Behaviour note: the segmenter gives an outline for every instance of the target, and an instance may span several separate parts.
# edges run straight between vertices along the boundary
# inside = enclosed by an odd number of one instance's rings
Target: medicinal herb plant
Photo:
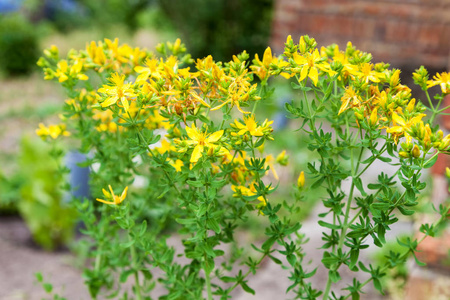
[[[94,200],[74,199],[85,227],[82,231],[87,238],[81,242],[89,249],[86,269],[83,275],[92,297],[151,299],[154,287],[163,287],[164,292],[158,299],[230,299],[235,288],[258,295],[247,282],[258,271],[262,261],[268,258],[290,271],[289,299],[357,299],[369,282],[382,293],[381,279],[387,270],[405,262],[409,255],[413,256],[420,241],[411,239],[399,241],[404,248],[402,252],[390,252],[386,265],[376,266],[362,262],[359,256],[371,243],[383,248],[391,226],[398,221],[398,215],[413,215],[419,195],[426,185],[421,177],[423,169],[431,167],[440,153],[448,153],[450,140],[434,123],[445,108],[440,108],[443,97],[450,92],[450,76],[446,73],[430,76],[424,67],[419,68],[412,76],[425,93],[427,106],[412,97],[410,88],[400,83],[399,71],[384,63],[373,64],[371,55],[358,50],[350,43],[341,51],[336,44],[319,50],[313,38],[302,36],[297,44],[288,36],[283,54],[277,58],[268,47],[262,58],[251,59],[246,52],[233,56],[230,62],[216,62],[211,55],[194,61],[180,41],[157,45],[157,54],[107,39],[87,44],[86,50],[72,50],[62,59],[55,45],[45,51],[38,63],[48,80],[56,80],[68,91],[60,124],[41,125],[36,134],[51,141],[67,134],[79,142],[79,150],[87,156],[86,166],[91,166],[91,186]],[[295,198],[274,202],[270,198],[279,185],[267,176],[274,168],[274,163],[287,164],[285,151],[276,158],[271,154],[264,154],[264,146],[274,142],[272,122],[256,112],[258,104],[271,98],[270,78],[278,76],[288,80],[301,98],[286,105],[287,114],[306,135],[305,144],[319,156],[293,182]],[[321,217],[323,248],[322,264],[328,271],[328,280],[321,286],[313,286],[308,280],[316,273],[304,259],[301,223],[291,213],[300,210],[306,189],[326,189]],[[251,214],[269,220],[262,246],[242,244],[235,235]],[[379,160],[397,170],[392,174],[380,172],[376,181],[370,182],[362,175]],[[422,225],[421,230],[426,235],[435,236],[436,225],[448,220],[448,207],[440,206],[436,223]],[[335,285],[346,268],[356,273],[353,283],[340,291]],[[442,90],[432,102],[429,89],[438,84]],[[182,253],[168,243],[170,236],[180,240]],[[366,281],[360,282],[358,272],[367,273]],[[349,182],[350,188],[344,188],[343,182]]]

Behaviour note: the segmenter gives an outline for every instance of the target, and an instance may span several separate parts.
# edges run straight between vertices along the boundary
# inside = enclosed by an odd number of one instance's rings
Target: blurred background
[[[87,299],[79,269],[80,264],[68,251],[64,232],[73,230],[73,224],[62,217],[61,203],[65,200],[50,191],[52,174],[56,167],[46,162],[46,156],[51,150],[35,136],[34,132],[40,122],[48,123],[55,120],[66,96],[56,83],[44,81],[36,63],[43,50],[53,44],[59,47],[62,58],[71,48],[84,49],[88,41],[119,37],[119,42],[151,50],[158,43],[181,38],[194,59],[211,54],[215,60],[229,61],[232,56],[245,50],[253,57],[257,52],[261,57],[268,44],[276,56],[282,54],[286,37],[291,34],[295,42],[304,34],[314,37],[320,47],[336,43],[343,49],[349,40],[360,50],[372,53],[375,62],[383,61],[402,69],[402,82],[412,87],[411,73],[422,64],[432,73],[450,70],[450,2],[446,0],[417,1],[411,0],[362,1],[330,0],[98,0],[0,0],[0,299],[39,299],[46,296],[34,279],[33,273],[39,271],[48,274],[58,288],[70,299]],[[274,119],[277,128],[276,143],[270,151],[276,154],[286,148],[290,158],[289,167],[279,170],[280,176],[291,182],[313,157],[301,141],[290,138],[295,125],[289,123],[285,117],[283,103],[297,97],[285,83],[273,82],[277,87],[277,93],[270,102],[260,107],[267,116]],[[410,290],[423,282],[426,286],[422,290],[436,289],[442,295],[442,288],[450,286],[448,278],[437,271],[425,279],[411,271],[403,270],[387,297],[402,299],[426,299],[410,297],[419,292]],[[447,185],[444,175],[445,167],[450,164],[442,158],[434,170],[435,188],[423,197],[447,198]],[[299,217],[307,222],[323,191],[313,191]],[[413,224],[407,219],[399,234],[413,234]],[[414,98],[425,98],[419,89],[413,89]],[[55,227],[60,228],[56,238],[48,233]],[[288,188],[277,197],[290,197]],[[258,227],[259,219],[248,227]],[[383,260],[383,255],[378,253],[373,256]],[[444,252],[448,271],[448,254]],[[259,284],[268,285],[260,277]],[[436,288],[432,281],[442,283]],[[41,249],[57,251],[52,254]],[[407,285],[407,278],[415,284]],[[236,299],[250,299],[243,296]]]

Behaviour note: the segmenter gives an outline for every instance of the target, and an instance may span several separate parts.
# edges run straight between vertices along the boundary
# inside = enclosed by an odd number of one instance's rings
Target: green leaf
[[[244,290],[245,291],[248,293],[253,294],[251,295],[255,295],[255,291],[251,288],[249,287],[245,281],[242,281],[240,284]]]
[[[141,225],[141,227],[139,235],[141,237],[145,235],[147,228],[147,222],[148,221],[144,220]]]
[[[203,182],[199,181],[187,180],[186,182],[190,185],[194,187],[202,187],[206,184]]]
[[[318,223],[320,226],[335,230],[337,230],[341,228],[341,226],[340,225],[336,225],[332,224],[319,220]]]
[[[376,278],[373,278],[373,284],[375,288],[376,289],[382,294],[384,295],[383,288],[382,290],[382,285],[380,280]]]
[[[226,283],[236,282],[236,278],[232,277],[224,276],[219,278],[221,279],[221,280]]]
[[[276,242],[277,238],[276,236],[274,236],[270,237],[267,241],[265,241],[261,247],[262,249],[266,251],[270,249],[275,242]]]
[[[208,219],[207,222],[207,226],[211,229],[216,233],[218,234],[222,231],[221,230],[220,226],[216,219]]]
[[[292,254],[290,254],[286,256],[286,260],[287,259],[291,266],[295,266],[296,260],[296,256]]]
[[[132,240],[127,242],[121,243],[120,242],[120,247],[124,249],[131,247],[135,242],[137,240]]]
[[[357,249],[352,249],[350,252],[350,261],[349,268],[352,269],[357,264],[359,256],[359,250]]]
[[[42,282],[43,281],[43,277],[42,273],[38,272],[34,274],[36,275],[35,276],[38,281],[38,282]]]
[[[353,180],[355,185],[359,191],[360,191],[363,196],[366,196],[367,195],[365,191],[364,190],[361,178],[359,177],[358,177]]]
[[[384,162],[388,162],[386,163],[392,162],[392,159],[387,157],[383,157],[382,156],[378,157],[378,159]]]
[[[134,273],[134,270],[132,269],[128,269],[130,270],[126,270],[122,272],[121,273],[119,279],[121,283],[125,283],[127,280],[128,276]]]
[[[436,154],[432,159],[428,161],[424,164],[424,168],[429,168],[433,166],[436,162],[438,157]]]
[[[196,220],[197,219],[192,218],[188,218],[184,219],[180,218],[176,218],[175,221],[180,224],[184,225],[188,225],[195,224]]]
[[[43,285],[42,285],[44,289],[47,293],[51,293],[53,289],[53,286],[49,283],[43,283]]]
[[[273,260],[271,261],[273,261],[277,264],[282,265],[282,261],[275,257],[271,255],[268,256]]]
[[[340,275],[337,271],[333,270],[330,270],[329,273],[330,280],[334,283],[337,283],[340,279],[341,281],[341,277]]]
[[[413,210],[409,210],[407,209],[403,206],[399,206],[397,207],[402,214],[405,215],[410,216],[408,215],[413,215],[415,211]]]

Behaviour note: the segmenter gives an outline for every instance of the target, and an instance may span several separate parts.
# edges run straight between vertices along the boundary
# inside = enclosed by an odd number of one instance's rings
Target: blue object
[[[71,187],[70,194],[70,198],[75,197],[81,199],[90,197],[89,180],[89,174],[90,172],[88,167],[80,167],[78,164],[85,162],[86,158],[85,155],[81,154],[82,153],[71,151],[73,152],[68,152],[65,158],[67,167],[70,171],[69,182]]]
[[[20,9],[22,5],[23,0],[0,0],[0,13],[8,13],[16,11]]]

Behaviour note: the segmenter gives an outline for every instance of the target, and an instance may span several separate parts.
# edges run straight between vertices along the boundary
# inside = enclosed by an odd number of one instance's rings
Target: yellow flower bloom
[[[305,54],[304,56],[297,53],[294,53],[293,57],[296,64],[301,68],[299,81],[303,81],[307,76],[312,80],[314,85],[317,85],[318,81],[319,70],[326,72],[331,76],[332,76],[336,73],[331,70],[328,63],[324,61],[322,57],[320,56],[319,52],[316,48],[314,52]]]
[[[171,161],[170,164],[172,166],[176,169],[177,172],[181,172],[181,167],[185,166],[184,165],[183,161],[182,161],[179,159],[178,158],[175,162]]]
[[[355,74],[361,78],[363,82],[368,83],[369,81],[376,82],[380,82],[380,79],[385,78],[385,74],[377,72],[373,70],[372,71],[373,64],[369,63],[365,63],[360,66],[360,71]]]
[[[219,146],[215,144],[222,136],[225,130],[221,130],[211,134],[207,134],[206,132],[202,132],[198,130],[194,124],[192,124],[192,127],[186,127],[186,132],[190,140],[185,141],[189,145],[195,145],[194,149],[191,156],[190,163],[196,163],[202,156],[206,147],[207,151],[211,149],[214,150]],[[220,147],[219,151],[219,155],[223,155],[228,152],[224,147]]]
[[[342,103],[338,114],[340,114],[346,110],[348,108],[349,104],[353,107],[358,107],[361,103],[361,99],[359,95],[354,91],[352,86],[349,86],[349,87],[345,89],[345,92],[341,99]]]
[[[127,195],[128,187],[129,186],[125,187],[125,188],[120,196],[115,195],[111,185],[107,186],[109,187],[110,192],[109,192],[104,189],[102,189],[102,191],[104,195],[108,200],[112,200],[113,201],[109,201],[97,198],[96,200],[103,203],[108,204],[117,205],[123,202]]]
[[[232,189],[235,193],[234,192],[233,197],[246,196],[252,196],[256,195],[256,190],[255,185],[253,182],[251,185],[250,183],[250,188],[248,188],[244,186],[240,186],[232,185]],[[263,196],[261,196],[256,199],[261,202],[260,203],[258,206],[260,208],[264,207],[267,204]]]
[[[437,73],[433,78],[435,80],[428,80],[427,83],[427,89],[436,85],[440,85],[441,90],[443,94],[449,94],[450,92],[450,73],[444,72],[441,73]]]
[[[155,79],[160,79],[161,75],[158,69],[159,63],[158,65],[158,60],[154,59],[147,59],[145,62],[145,67],[140,66],[136,66],[134,70],[138,73],[141,74],[137,77],[136,82],[139,83],[144,82],[150,77],[157,78]]]
[[[393,137],[396,144],[397,142],[399,137],[403,135],[404,133],[407,138],[407,142],[409,142],[410,138],[411,127],[420,122],[423,117],[427,115],[423,114],[419,114],[416,116],[407,121],[397,114],[398,113],[393,112],[392,116],[392,120],[394,121],[394,126],[387,128],[386,132],[391,134]]]
[[[176,149],[168,140],[164,139],[161,141],[161,145],[160,147],[156,147],[156,149],[160,154],[164,154],[166,152],[171,152],[176,150]]]
[[[99,45],[96,44],[95,41],[91,41],[90,45],[86,45],[86,51],[88,55],[92,60],[93,63],[97,65],[102,66],[106,63],[106,57],[103,49],[103,45],[102,42],[99,42]],[[102,70],[101,68],[100,71]]]
[[[70,77],[79,79],[80,80],[87,80],[88,76],[80,73],[83,67],[83,62],[80,60],[76,60],[73,65],[69,66],[68,62],[65,60],[60,60],[57,64],[57,69],[55,75],[57,77],[58,77],[59,82],[63,82],[68,80]]]
[[[39,124],[39,129],[36,129],[36,134],[41,137],[45,139],[48,135],[49,136],[53,139],[55,139],[62,135],[65,136],[70,136],[70,132],[66,131],[66,127],[64,124],[56,125],[49,125],[49,127],[47,127],[42,123]]]
[[[273,122],[273,121],[268,122],[267,119],[264,121],[263,126],[258,126],[254,115],[251,115],[247,117],[244,117],[244,124],[240,123],[237,119],[234,124],[231,124],[240,130],[237,133],[237,135],[243,135],[248,132],[253,136],[263,136],[265,132]]]
[[[265,162],[267,168],[268,166],[271,172],[272,172],[275,179],[278,180],[279,180],[279,177],[274,166],[274,162],[276,161],[274,157],[270,154],[265,157],[266,161]],[[267,174],[269,171],[266,172],[266,173]]]
[[[117,73],[113,73],[110,79],[111,85],[103,85],[103,87],[97,90],[99,93],[106,94],[107,96],[106,100],[101,103],[101,107],[107,107],[117,103],[117,101],[120,100],[122,106],[127,113],[129,106],[128,98],[137,97],[133,90],[131,82],[124,85],[125,75],[120,75],[116,72]]]

